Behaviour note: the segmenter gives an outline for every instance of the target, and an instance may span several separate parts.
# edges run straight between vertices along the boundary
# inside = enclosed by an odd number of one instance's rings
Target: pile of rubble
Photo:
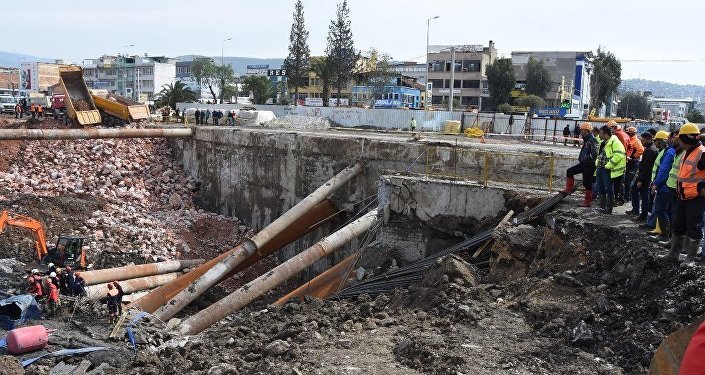
[[[327,118],[317,117],[312,117],[293,115],[288,115],[283,117],[277,118],[263,124],[268,127],[279,128],[283,128],[305,130],[325,130],[331,128],[331,123]]]
[[[177,234],[187,232],[193,223],[213,220],[229,223],[233,231],[226,234],[231,244],[236,242],[249,231],[235,219],[231,219],[199,210],[194,206],[193,197],[198,189],[198,184],[184,173],[171,157],[171,151],[166,140],[136,139],[115,140],[28,141],[24,143],[17,157],[5,171],[0,170],[0,186],[7,189],[0,194],[6,194],[8,202],[20,195],[42,197],[58,197],[71,196],[103,202],[99,209],[89,212],[89,216],[79,228],[72,228],[74,234],[87,235],[94,238],[99,249],[103,252],[136,254],[154,261],[179,257],[181,251],[198,250]],[[51,233],[51,223],[45,222],[49,228]]]

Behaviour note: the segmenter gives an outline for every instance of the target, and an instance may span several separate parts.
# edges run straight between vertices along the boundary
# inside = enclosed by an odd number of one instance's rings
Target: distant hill
[[[38,57],[29,55],[6,52],[0,51],[0,66],[7,67],[19,67],[22,62],[52,62],[56,59]]]
[[[233,68],[235,74],[239,76],[246,74],[247,65],[269,65],[269,68],[276,69],[280,68],[284,61],[284,58],[259,58],[241,57],[225,56],[223,60],[225,64],[230,64]],[[188,61],[193,59],[195,55],[177,56],[177,58],[183,61]],[[210,57],[219,64],[221,60],[221,56],[212,56]]]
[[[699,100],[697,101],[705,100],[705,86],[691,85],[683,85],[660,81],[656,81],[641,79],[624,79],[620,87],[620,92],[633,91],[651,91],[653,95],[658,97],[679,98],[686,98],[688,97]]]

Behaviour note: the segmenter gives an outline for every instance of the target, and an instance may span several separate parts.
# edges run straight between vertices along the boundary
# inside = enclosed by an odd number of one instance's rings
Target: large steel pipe
[[[222,319],[238,310],[310,266],[316,261],[326,256],[371,229],[377,222],[377,208],[325,238],[304,251],[242,287],[224,298],[181,323],[178,329],[182,334],[189,335],[197,334]]]
[[[358,162],[354,166],[346,168],[331,179],[251,238],[236,247],[234,251],[211,268],[188,287],[181,291],[166,304],[155,311],[154,315],[163,321],[167,321],[186,306],[222,279],[261,247],[281,233],[303,215],[317,204],[321,202],[336,190],[344,185],[363,170],[362,164]]]
[[[336,210],[333,204],[329,199],[325,199],[324,201],[318,204],[269,242],[259,251],[238,266],[236,270],[249,264],[251,259],[256,257],[261,260],[261,254],[272,253],[294,241],[302,237],[332,217]],[[233,252],[239,247],[237,247],[224,253],[197,267],[168,284],[157,288],[151,291],[143,298],[136,299],[128,308],[136,308],[151,313],[153,313],[195,280],[200,277],[209,269]]]
[[[119,283],[125,294],[129,294],[135,292],[154,288],[170,282],[176,279],[181,274],[177,272],[165,274],[145,277],[121,281]],[[88,286],[85,289],[87,299],[95,301],[105,297],[108,291],[107,287],[108,283],[99,284]]]
[[[196,260],[179,260],[137,265],[132,265],[114,268],[80,272],[87,285],[92,285],[114,281],[125,280],[174,272],[193,267],[203,263],[204,259]]]
[[[172,138],[193,137],[193,129],[189,128],[148,128],[144,129],[128,128],[121,129],[4,129],[0,130],[0,140],[60,140],[83,139],[133,138]]]

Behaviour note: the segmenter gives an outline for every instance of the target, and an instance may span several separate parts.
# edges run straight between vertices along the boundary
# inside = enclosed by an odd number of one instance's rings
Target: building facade
[[[687,114],[696,108],[698,101],[691,98],[675,99],[677,98],[663,98],[649,97],[648,100],[650,101],[652,108],[659,108],[664,110],[668,110],[670,121],[683,123],[687,122]]]
[[[83,61],[84,78],[89,88],[96,89],[101,89],[145,103],[152,102],[164,86],[175,83],[176,72],[176,59],[162,56],[126,56],[122,55],[114,56],[106,55],[96,59],[87,59]]]
[[[592,71],[592,64],[593,54],[589,51],[513,51],[511,56],[518,86],[520,87],[526,83],[526,70],[530,58],[543,62],[551,74],[552,85],[549,91],[544,99],[547,107],[560,107],[564,100],[570,100],[570,107],[568,113],[584,115],[590,110],[589,106],[591,97],[590,90],[590,82]]]
[[[19,84],[20,80],[19,69],[15,68],[0,67],[0,95],[4,95],[19,96]]]
[[[428,72],[431,100],[431,104],[435,107],[447,106],[452,92],[454,101],[458,100],[459,107],[455,108],[461,110],[482,108],[482,100],[489,97],[489,93],[486,72],[486,67],[497,59],[497,53],[493,41],[489,41],[488,46],[476,45],[454,45],[430,46],[428,58],[429,63]]]
[[[28,62],[21,63],[19,74],[19,85],[20,95],[27,95],[30,93],[47,93],[50,87],[60,83],[59,68],[63,65],[63,61],[57,60],[56,63]]]
[[[196,77],[192,74],[193,59],[184,61],[177,61],[175,64],[175,80],[184,84],[187,88],[196,93],[197,98],[202,99],[213,99],[209,89],[204,87],[198,83]],[[219,87],[213,87],[217,97],[220,93]]]
[[[418,82],[424,84],[426,80],[425,63],[409,62],[401,62],[399,63],[395,63],[391,65],[390,70],[400,75],[414,78]]]
[[[422,99],[421,92],[424,86],[416,83],[414,77],[406,77],[400,76],[390,80],[389,84],[379,87],[375,87],[367,85],[358,85],[352,86],[351,93],[352,106],[371,106],[375,108],[399,108],[420,109],[422,106]]]

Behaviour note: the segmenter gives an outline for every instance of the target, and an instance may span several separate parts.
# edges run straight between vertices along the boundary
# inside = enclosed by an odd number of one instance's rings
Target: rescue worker
[[[599,192],[599,200],[601,212],[607,214],[611,214],[614,206],[615,198],[614,181],[617,181],[624,173],[626,166],[625,148],[616,136],[612,135],[611,128],[606,125],[600,129],[600,137],[602,141],[596,162],[597,172],[597,184]]]
[[[80,296],[84,294],[85,288],[85,280],[84,280],[79,272],[74,273],[74,281],[72,287],[72,294],[75,296]]]
[[[65,269],[65,279],[66,287],[68,292],[71,296],[75,295],[74,292],[74,287],[76,279],[75,273],[74,272],[69,265]]]
[[[57,288],[60,284],[60,282],[59,278],[55,272],[51,272],[49,275],[49,281],[50,279]]]
[[[668,241],[670,237],[670,227],[671,217],[670,213],[673,206],[674,194],[674,190],[669,186],[670,172],[673,166],[677,152],[676,143],[676,133],[671,133],[668,137],[668,142],[665,146],[662,141],[665,131],[657,133],[657,142],[664,147],[657,158],[657,169],[653,170],[652,177],[651,192],[655,195],[653,205],[652,221],[647,220],[647,227],[654,229],[658,223],[661,233],[657,236],[651,238],[652,241]]]
[[[29,280],[30,284],[30,285],[27,292],[33,296],[34,296],[35,300],[35,301],[39,302],[43,297],[43,289],[41,281],[41,277],[34,276],[30,276]]]
[[[629,147],[627,150],[627,164],[624,181],[624,200],[627,201],[631,198],[632,187],[636,173],[637,173],[641,157],[644,152],[644,147],[636,134],[637,132],[637,128],[632,126],[627,129],[626,133],[629,137]]]
[[[22,108],[20,104],[21,103],[16,103],[15,108],[15,118],[18,119],[22,118]]]
[[[585,122],[580,125],[580,134],[584,141],[578,159],[579,163],[569,168],[566,173],[566,187],[564,191],[568,194],[573,193],[575,180],[574,177],[577,174],[582,174],[582,182],[585,190],[583,203],[579,206],[584,207],[590,207],[593,196],[593,192],[592,188],[595,170],[595,163],[598,153],[598,146],[596,141],[592,134],[592,123]]]
[[[680,266],[690,266],[695,261],[698,248],[703,235],[703,215],[705,211],[705,159],[703,155],[705,148],[699,141],[699,130],[697,126],[691,123],[686,123],[679,130],[678,141],[683,149],[681,162],[677,177],[676,198],[673,215],[671,248],[665,259],[676,261],[682,249],[686,251],[686,259]]]
[[[43,118],[43,106],[40,104],[38,104],[36,108],[37,112],[38,118]]]
[[[107,284],[108,290],[107,294],[106,294],[108,315],[109,317],[109,322],[112,324],[117,321],[118,306],[118,298],[119,292],[117,291],[112,283]]]
[[[200,119],[200,115],[201,113],[199,109],[196,109],[195,114],[195,119],[196,125],[200,125],[201,124]]]
[[[650,199],[649,196],[652,171],[659,151],[653,142],[653,136],[648,132],[644,132],[641,136],[642,141],[640,143],[643,149],[642,160],[638,163],[638,167],[636,175],[630,189],[631,194],[632,210],[625,212],[636,216],[636,221],[646,221],[647,214],[651,209]]]
[[[117,299],[118,313],[120,315],[122,315],[122,301],[124,294],[125,294],[123,289],[120,284],[116,281],[113,281],[112,283],[117,291],[118,291]]]
[[[52,278],[48,278],[47,283],[48,288],[48,292],[47,309],[50,316],[54,315],[56,313],[59,303],[59,291],[57,286],[54,282]]]
[[[622,129],[621,125],[617,124],[614,120],[609,120],[608,125],[612,130],[612,134],[616,136],[623,146],[625,151],[625,155],[630,155],[630,150],[631,144],[628,136]],[[614,186],[615,197],[615,201],[618,206],[624,204],[624,174],[618,175],[613,182]]]
[[[49,263],[48,266],[48,270],[49,268],[48,272],[50,273],[57,272],[56,265],[55,267],[54,263]]]
[[[571,133],[570,128],[568,124],[566,124],[564,128],[562,133],[564,138],[564,146],[568,146],[567,145],[568,137],[569,139]]]

